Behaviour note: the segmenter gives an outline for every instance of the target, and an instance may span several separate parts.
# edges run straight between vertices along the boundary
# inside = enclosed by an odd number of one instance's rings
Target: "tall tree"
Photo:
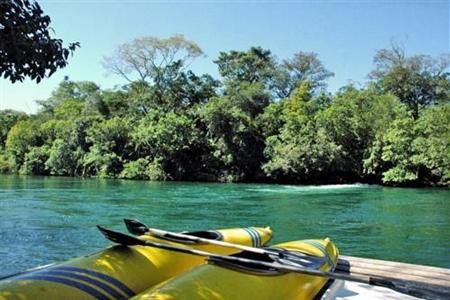
[[[169,38],[163,39],[152,37],[142,37],[119,46],[113,56],[104,58],[103,65],[110,72],[121,76],[130,83],[129,89],[133,95],[139,98],[138,104],[139,110],[145,113],[151,108],[166,108],[170,110],[183,105],[189,105],[198,100],[199,95],[191,92],[195,92],[194,84],[198,84],[201,89],[211,93],[217,84],[210,76],[199,77],[186,69],[193,60],[203,54],[202,50],[195,42],[185,39],[183,35],[175,35]]]
[[[260,47],[252,47],[247,51],[239,51],[221,52],[217,60],[214,61],[218,66],[220,74],[225,80],[235,82],[242,82],[244,81],[250,83],[266,83],[272,79],[273,73],[275,66],[274,58],[269,50],[263,49]]]
[[[119,46],[113,56],[105,57],[103,61],[104,67],[110,72],[121,76],[130,82],[138,80],[145,81],[157,80],[157,78],[162,76],[167,72],[166,68],[176,63],[186,66],[194,59],[204,54],[201,49],[195,42],[185,39],[183,35],[178,34],[166,39],[162,39],[150,36],[138,38]]]
[[[450,55],[446,54],[435,58],[427,55],[416,55],[407,57],[403,46],[393,43],[390,49],[382,49],[377,52],[373,60],[376,68],[369,75],[374,81],[376,86],[383,92],[389,92],[395,95],[408,106],[414,119],[418,118],[421,109],[428,105],[450,101],[450,74],[449,70],[450,62]]]
[[[320,88],[326,87],[326,80],[335,75],[331,71],[327,70],[320,59],[318,58],[318,54],[313,52],[297,52],[292,58],[283,60],[279,67],[274,80],[274,87],[279,98],[288,98],[296,88],[303,82],[308,81],[310,86],[313,90]]]
[[[57,88],[53,91],[48,99],[44,100],[38,100],[37,102],[41,107],[44,112],[53,112],[60,105],[69,100],[81,102],[83,103],[90,99],[90,98],[95,97],[100,93],[100,87],[94,83],[89,81],[85,81],[75,82],[67,79],[59,83]]]
[[[275,64],[270,51],[257,47],[253,47],[246,51],[239,51],[221,52],[216,62],[219,68],[219,72],[225,81],[224,95],[212,98],[212,100],[202,107],[201,115],[206,127],[208,139],[213,152],[213,156],[221,163],[219,176],[223,181],[252,180],[261,175],[261,163],[263,159],[264,140],[259,129],[258,116],[264,111],[265,107],[271,103],[272,99],[268,89],[272,76]]]
[[[0,3],[0,75],[12,82],[23,81],[26,76],[39,83],[45,77],[51,76],[58,68],[62,68],[66,66],[68,57],[79,45],[79,43],[70,43],[67,48],[63,47],[63,40],[52,38],[50,24],[51,20],[49,16],[45,15],[38,3],[34,1],[22,0],[2,0]]]
[[[213,150],[212,155],[221,162],[222,166],[221,171],[223,173],[218,176],[225,181],[238,181],[255,179],[260,174],[260,165],[263,158],[264,141],[259,130],[256,120],[257,112],[262,110],[265,107],[257,103],[268,103],[267,99],[271,97],[261,88],[262,84],[248,84],[237,90],[228,91],[228,95],[214,98],[202,107],[202,118],[206,125],[208,140]]]

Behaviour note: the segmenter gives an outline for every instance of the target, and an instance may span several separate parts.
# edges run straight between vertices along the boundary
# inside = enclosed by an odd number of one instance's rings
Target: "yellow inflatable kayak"
[[[182,300],[206,299],[211,300],[215,299],[228,300],[250,299],[256,300],[291,299],[313,299],[325,284],[327,280],[326,278],[296,273],[286,273],[273,269],[244,264],[213,260],[209,263],[196,267],[185,273],[160,284],[132,298],[134,300],[142,300],[146,299],[161,300],[184,299]],[[324,240],[304,240],[285,243],[276,245],[274,249],[282,249],[297,252],[298,256],[287,256],[283,263],[289,265],[306,267],[322,271],[331,271],[337,263],[338,249],[328,238]],[[233,255],[253,259],[251,254],[243,252]],[[312,255],[305,258],[301,253]]]
[[[150,247],[138,246],[130,247],[114,246],[93,254],[78,258],[59,264],[11,276],[0,281],[0,299],[106,299],[127,299],[151,287],[204,262],[204,258]],[[272,232],[270,228],[249,227],[251,228],[222,229],[224,230],[185,233],[212,239],[219,240],[251,246],[263,246],[272,238]],[[182,240],[169,240],[142,234],[141,238],[148,240],[180,247],[186,247],[228,255],[239,251],[234,249],[213,245],[189,242]]]

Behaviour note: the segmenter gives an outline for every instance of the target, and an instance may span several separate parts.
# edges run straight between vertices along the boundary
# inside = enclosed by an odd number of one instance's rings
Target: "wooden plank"
[[[383,271],[387,273],[394,273],[400,275],[404,274],[405,275],[416,276],[425,280],[431,279],[431,280],[435,279],[447,281],[450,286],[450,275],[445,274],[437,272],[431,272],[427,270],[406,268],[401,265],[388,265],[372,264],[366,261],[358,261],[354,260],[350,262],[350,261],[339,260],[338,265],[338,269],[346,270],[344,268],[348,268],[350,272],[359,272],[359,270],[364,270]]]
[[[430,266],[419,265],[407,263],[404,263],[389,261],[374,259],[340,255],[339,258],[351,262],[361,262],[368,263],[373,265],[377,265],[392,266],[404,269],[417,270],[427,271],[434,273],[438,273],[450,276],[450,269]]]
[[[346,272],[346,271],[352,274],[356,273],[361,274],[369,275],[371,274],[375,274],[379,276],[384,276],[386,277],[412,281],[430,283],[436,284],[448,287],[450,287],[450,278],[426,277],[413,274],[401,273],[395,270],[390,271],[386,270],[372,269],[367,268],[353,267],[349,270],[347,269],[343,269],[338,267],[337,270],[341,271]]]
[[[363,275],[380,277],[387,278],[393,280],[400,280],[425,284],[431,284],[442,287],[446,287],[450,289],[450,284],[448,279],[430,278],[423,277],[405,274],[406,273],[401,273],[401,274],[397,272],[363,268],[351,267],[350,271],[337,268],[336,271],[346,273],[357,275]]]

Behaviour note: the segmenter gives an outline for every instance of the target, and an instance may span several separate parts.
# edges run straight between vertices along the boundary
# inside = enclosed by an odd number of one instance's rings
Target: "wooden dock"
[[[450,269],[418,265],[373,259],[340,255],[336,271],[347,274],[362,275],[378,278],[388,279],[385,284],[390,288],[415,297],[427,299],[450,299]]]

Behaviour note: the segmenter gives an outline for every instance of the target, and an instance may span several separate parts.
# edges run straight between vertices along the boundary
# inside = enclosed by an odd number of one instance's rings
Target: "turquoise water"
[[[450,268],[450,189],[405,189],[363,185],[305,186],[245,184],[163,183],[148,182],[54,177],[34,177],[0,176],[0,276],[38,265],[63,260],[95,251],[109,244],[95,228],[96,223],[125,231],[121,218],[137,218],[153,227],[174,230],[194,230],[214,228],[270,225],[275,233],[273,243],[304,238],[320,238],[329,237],[335,241],[343,254],[446,267]]]

